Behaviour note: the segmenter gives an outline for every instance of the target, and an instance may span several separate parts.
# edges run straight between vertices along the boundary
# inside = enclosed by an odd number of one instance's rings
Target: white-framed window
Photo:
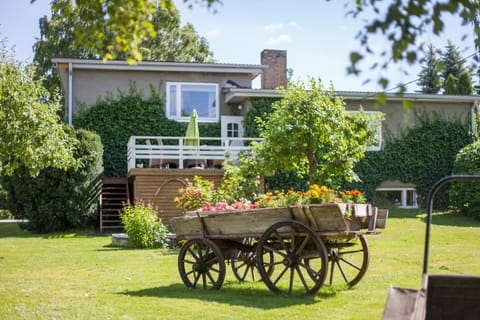
[[[217,122],[219,118],[218,84],[206,83],[191,83],[167,82],[166,87],[166,102],[167,106],[166,110],[167,118],[182,121],[188,121],[190,116],[194,109],[197,111],[199,122]]]
[[[370,151],[377,151],[381,150],[382,140],[382,123],[379,117],[372,117],[375,115],[380,115],[383,113],[379,111],[363,111],[364,114],[370,117],[370,126],[374,127],[375,129],[375,141],[369,145],[367,146],[367,150]],[[356,113],[359,111],[348,111],[346,112],[352,113]]]
[[[239,136],[239,124],[237,123],[228,123],[227,126],[227,137],[232,138],[238,138]]]

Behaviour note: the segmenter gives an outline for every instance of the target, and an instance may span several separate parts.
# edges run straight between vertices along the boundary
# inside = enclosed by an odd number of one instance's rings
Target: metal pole
[[[429,193],[427,199],[427,213],[426,230],[425,243],[424,254],[423,275],[424,275],[423,279],[425,279],[425,275],[427,274],[429,253],[430,229],[432,219],[433,205],[433,199],[436,193],[442,186],[451,181],[458,180],[480,180],[480,175],[450,175],[452,176],[447,176],[439,180],[434,184]]]

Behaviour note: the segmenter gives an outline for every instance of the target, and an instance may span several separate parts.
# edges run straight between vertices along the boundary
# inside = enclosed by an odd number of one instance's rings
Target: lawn
[[[423,210],[396,210],[390,212],[387,227],[381,234],[368,236],[371,257],[370,266],[365,277],[356,287],[349,289],[338,286],[325,286],[314,296],[289,297],[273,295],[263,283],[239,283],[234,277],[228,264],[224,286],[218,291],[191,290],[184,286],[177,272],[177,250],[160,249],[150,250],[132,250],[111,247],[111,236],[90,236],[84,233],[36,235],[22,232],[16,224],[0,224],[0,319],[311,319],[381,319],[389,286],[394,285],[418,289],[421,283],[425,227]],[[480,223],[455,214],[445,213],[436,213],[433,219],[429,273],[446,273],[479,274],[480,258]]]

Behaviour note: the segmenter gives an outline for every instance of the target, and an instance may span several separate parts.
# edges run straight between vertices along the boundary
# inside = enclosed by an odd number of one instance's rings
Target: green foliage
[[[165,38],[164,28],[158,28],[156,18],[167,12],[174,17],[178,14],[172,0],[151,1],[135,0],[122,0],[98,1],[94,2],[84,1],[54,0],[52,4],[52,16],[59,21],[69,20],[77,21],[81,23],[71,23],[69,28],[65,28],[69,36],[74,37],[77,47],[83,47],[90,51],[96,52],[104,59],[116,59],[123,56],[131,63],[142,60],[142,55],[146,54],[147,59],[149,54],[143,50],[145,41],[151,39],[158,39]],[[178,24],[179,30],[175,30],[176,35],[181,34],[182,45],[176,40],[169,42],[169,45],[182,47],[183,44],[190,50],[196,46],[203,50],[206,42],[203,38],[199,38],[191,32],[193,28],[190,24],[181,28]],[[169,25],[173,20],[162,20],[161,25]],[[207,3],[209,7],[216,1],[212,0],[201,0]],[[154,51],[156,46],[146,48]]]
[[[249,199],[253,199],[260,190],[261,175],[259,170],[256,170],[254,156],[251,152],[243,152],[238,157],[239,164],[234,166],[231,162],[226,161],[225,166],[225,171],[222,183],[217,190],[217,197],[220,200],[224,199],[228,201],[238,200],[244,198]]]
[[[464,63],[464,59],[462,58],[458,49],[451,41],[449,41],[443,53],[441,58],[442,66],[442,77],[445,81],[452,74],[455,78],[459,78],[461,73],[465,70]]]
[[[250,102],[251,106],[245,116],[243,121],[245,132],[245,137],[260,137],[260,129],[258,125],[257,119],[260,118],[265,120],[272,111],[272,104],[280,99],[270,98],[250,98]]]
[[[458,92],[458,78],[456,77],[452,74],[450,74],[446,80],[444,82],[444,94],[451,95],[457,94]]]
[[[480,187],[477,181],[465,181],[463,182],[453,182],[450,191],[450,202],[452,207],[464,214],[480,220]],[[464,147],[458,154],[455,160],[453,171],[454,174],[480,174],[480,142],[477,141]]]
[[[27,229],[40,233],[63,231],[78,228],[94,227],[98,225],[98,219],[99,205],[98,201],[101,190],[101,176],[103,171],[102,162],[102,145],[99,137],[95,133],[84,130],[76,130],[70,127],[67,131],[71,138],[78,141],[75,146],[75,159],[82,164],[79,169],[73,168],[66,170],[50,167],[41,170],[37,176],[31,178],[28,168],[24,167],[17,168],[12,176],[3,176],[2,184],[6,191],[9,210],[15,217],[28,219],[30,221],[25,225]]]
[[[463,71],[460,75],[458,80],[457,93],[461,95],[472,95],[473,93],[473,89],[471,76],[470,76],[469,72],[465,71]]]
[[[138,202],[133,205],[129,204],[122,209],[120,216],[129,240],[131,246],[135,248],[143,248],[166,247],[166,239],[167,229],[159,219],[157,214],[153,207],[149,204],[145,205],[144,203]]]
[[[56,113],[59,108],[58,97],[52,97],[49,104],[44,102],[48,94],[39,81],[33,80],[34,70],[31,66],[25,67],[16,61],[4,46],[3,42],[0,43],[0,163],[2,170],[8,174],[13,174],[16,169],[23,166],[28,169],[30,175],[35,175],[42,169],[52,166],[62,169],[66,169],[75,164],[73,156],[73,146],[75,142],[73,138],[65,133],[64,128],[59,122],[59,118]]]
[[[34,61],[38,66],[36,73],[38,78],[44,77],[43,84],[51,94],[59,90],[60,82],[55,64],[51,62],[53,58],[63,57],[83,59],[97,59],[109,53],[117,59],[127,59],[131,53],[113,45],[101,47],[93,46],[86,46],[75,36],[80,32],[84,32],[85,19],[77,11],[73,4],[65,4],[67,10],[60,7],[53,8],[51,17],[44,16],[39,20],[40,30],[40,37],[34,44],[35,53]],[[142,40],[138,45],[138,51],[142,56],[142,60],[150,60],[180,62],[211,62],[212,56],[206,39],[199,36],[191,24],[181,25],[179,13],[174,9],[154,7],[155,12],[149,18],[155,35]],[[116,30],[112,30],[107,27],[102,32],[99,39],[94,39],[88,36],[87,41],[97,41],[101,43],[103,37],[107,38],[104,43],[115,43],[113,38],[117,37]],[[121,0],[121,4],[117,3],[115,8],[120,8],[127,2]],[[131,10],[129,14],[137,13]],[[151,5],[150,0],[147,6]]]
[[[451,14],[458,17],[463,25],[471,25],[475,37],[474,41],[477,48],[480,43],[480,31],[478,15],[478,2],[469,0],[451,1],[446,2],[436,0],[412,1],[394,0],[387,3],[377,0],[360,0],[351,2],[349,14],[358,19],[364,19],[365,23],[357,35],[361,49],[353,51],[350,56],[350,65],[347,71],[358,75],[361,71],[359,67],[366,56],[374,56],[374,62],[369,70],[370,74],[387,68],[389,64],[396,63],[410,65],[416,62],[418,58],[416,52],[426,46],[425,42],[421,40],[425,34],[441,36],[445,28],[444,14]],[[376,52],[374,44],[379,40],[378,36],[383,37],[387,45],[382,47],[382,51]],[[388,79],[384,77],[385,72],[377,72],[382,75],[378,81],[385,89],[389,84]],[[402,84],[401,89],[406,89]]]
[[[164,101],[153,89],[150,98],[144,99],[142,93],[132,86],[128,93],[121,93],[118,99],[107,97],[101,100],[73,119],[74,126],[94,131],[100,135],[104,148],[104,158],[105,176],[112,177],[125,177],[127,173],[127,144],[130,136],[180,136],[185,133],[187,124],[167,119],[164,110]],[[217,124],[199,125],[200,135],[208,137],[220,137],[220,126]]]
[[[466,145],[472,142],[472,136],[467,124],[459,119],[448,119],[437,113],[429,114],[420,112],[416,117],[414,127],[406,128],[398,137],[387,137],[384,150],[376,152],[368,152],[366,157],[354,168],[362,182],[350,184],[349,188],[356,188],[364,191],[366,196],[371,202],[374,198],[375,190],[383,180],[399,180],[404,183],[415,183],[418,196],[418,204],[423,205],[432,185],[439,179],[452,173],[454,161],[458,151]],[[448,204],[448,198],[445,190],[437,195],[436,206],[445,208]]]
[[[424,60],[425,65],[423,66],[419,76],[418,84],[421,88],[421,92],[427,94],[434,94],[440,91],[439,61],[438,62],[437,54],[432,44],[430,44],[426,53]]]
[[[272,112],[267,119],[258,119],[261,130],[260,136],[265,140],[259,144],[253,144],[252,148],[256,158],[256,166],[263,167],[263,173],[272,172],[278,170],[293,170],[301,177],[308,176],[309,182],[336,187],[343,178],[352,182],[356,177],[352,167],[364,156],[367,145],[374,140],[374,129],[369,125],[371,119],[361,111],[352,115],[345,111],[345,104],[342,98],[333,95],[334,89],[325,90],[321,80],[309,79],[308,88],[303,82],[289,83],[288,88],[279,90],[283,95],[283,99],[276,102],[272,105]]]

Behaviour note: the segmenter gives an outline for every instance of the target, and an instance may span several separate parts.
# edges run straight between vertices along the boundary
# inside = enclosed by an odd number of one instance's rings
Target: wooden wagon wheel
[[[232,270],[236,278],[240,281],[257,281],[262,279],[258,271],[257,267],[257,263],[256,252],[246,252],[239,250],[235,258],[231,260]],[[263,262],[267,271],[267,274],[271,274],[274,269],[274,256],[272,252],[265,252],[265,255],[263,259]],[[254,239],[252,238],[245,238],[242,243],[247,245],[252,246]]]
[[[193,239],[186,242],[181,249],[178,258],[178,265],[179,273],[185,285],[190,288],[196,288],[199,283],[203,286],[203,289],[218,289],[222,286],[225,276],[225,263],[223,255],[218,246],[212,241],[208,239]]]
[[[368,245],[366,238],[363,234],[358,234],[355,239],[334,242],[329,244],[329,255],[330,267],[329,284],[340,282],[344,282],[348,286],[353,286],[359,282],[365,274],[368,268],[370,256]]]
[[[296,221],[284,221],[276,223],[267,229],[260,240],[257,247],[257,267],[262,279],[270,290],[275,293],[302,294],[313,294],[317,292],[324,283],[327,274],[328,258],[326,248],[322,241],[313,230],[301,223]],[[274,271],[269,275],[264,259],[267,253],[272,253],[274,257]]]

